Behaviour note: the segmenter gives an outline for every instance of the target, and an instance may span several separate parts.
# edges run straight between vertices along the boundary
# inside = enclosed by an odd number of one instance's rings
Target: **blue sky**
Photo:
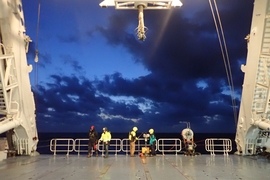
[[[181,132],[186,125],[178,122],[183,121],[190,122],[192,129],[196,132],[235,132],[236,127],[225,69],[210,8],[208,1],[196,0],[183,0],[183,7],[169,10],[144,10],[144,23],[148,29],[146,41],[138,41],[134,31],[138,24],[138,14],[136,10],[117,10],[112,7],[103,9],[99,7],[100,0],[41,0],[40,21],[37,38],[38,0],[29,1],[23,0],[23,5],[25,17],[26,31],[33,41],[30,46],[30,51],[28,55],[28,63],[33,65],[34,69],[30,76],[36,103],[37,124],[39,132],[86,132],[92,124],[99,130],[106,127],[113,132],[127,132],[137,125],[139,132],[144,132],[153,127],[156,132]],[[247,51],[244,38],[250,31],[253,4],[253,0],[217,0],[226,39],[234,81],[236,103],[239,107],[239,98],[241,94],[241,86],[243,82],[243,74],[240,69],[240,65],[245,63]],[[34,60],[36,47],[38,47],[39,55],[39,62],[35,65]]]

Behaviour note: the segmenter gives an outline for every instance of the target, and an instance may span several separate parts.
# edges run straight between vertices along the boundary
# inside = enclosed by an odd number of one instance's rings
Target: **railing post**
[[[56,143],[57,139],[54,139],[54,155],[56,155],[56,147],[57,141]]]

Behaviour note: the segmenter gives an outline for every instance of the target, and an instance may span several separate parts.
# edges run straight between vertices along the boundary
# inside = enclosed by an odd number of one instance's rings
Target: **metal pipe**
[[[137,30],[137,35],[138,39],[144,41],[146,39],[145,32],[144,20],[143,13],[144,6],[142,5],[138,5],[138,18],[139,22]]]
[[[0,122],[0,134],[1,134],[7,131],[17,127],[21,125],[21,124],[19,120],[13,120],[7,119],[5,120]]]
[[[256,126],[261,129],[266,130],[270,130],[270,125],[268,120],[268,122],[259,120],[255,121],[254,121],[253,125]]]

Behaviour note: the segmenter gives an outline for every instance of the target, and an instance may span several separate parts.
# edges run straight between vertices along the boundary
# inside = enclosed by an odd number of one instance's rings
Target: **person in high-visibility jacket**
[[[136,133],[138,129],[137,127],[133,127],[132,131],[129,132],[129,136],[130,146],[130,156],[132,157],[136,156],[134,155],[135,151],[135,144],[136,140],[138,140],[137,136],[136,138]]]
[[[149,155],[154,156],[156,156],[156,151],[155,153],[156,145],[156,141],[157,141],[154,133],[154,129],[150,129],[149,131],[150,135],[149,144],[150,144],[151,154]]]
[[[103,141],[103,146],[105,149],[105,154],[104,158],[107,158],[108,156],[108,151],[110,143],[111,138],[111,134],[107,129],[105,126],[103,129],[103,132],[100,139],[99,138],[99,142]]]

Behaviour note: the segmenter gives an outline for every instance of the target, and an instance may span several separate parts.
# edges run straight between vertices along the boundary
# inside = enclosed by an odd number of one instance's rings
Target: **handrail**
[[[115,152],[115,154],[116,156],[118,152],[121,152],[122,143],[121,139],[117,138],[112,138],[110,141],[110,145],[108,151],[109,152]],[[97,150],[101,152],[102,152],[102,156],[103,156],[105,151],[104,148],[103,143],[98,143],[97,146]],[[101,148],[102,146],[102,150]]]
[[[75,152],[79,154],[83,152],[88,152],[88,144],[89,138],[80,138],[74,140],[70,138],[55,138],[50,141],[50,151],[54,153],[55,156],[57,152],[66,152],[68,156],[70,152]],[[211,155],[215,155],[215,152],[223,152],[225,156],[232,151],[232,143],[230,139],[222,138],[210,138],[205,140],[205,150],[211,154]],[[175,153],[175,156],[182,151],[182,146],[181,139],[177,138],[162,138],[157,140],[156,147],[156,151],[161,152],[163,156],[166,153]],[[109,152],[114,152],[116,155],[121,152],[125,153],[127,155],[129,154],[130,146],[128,138],[121,139],[117,138],[112,138],[110,142]],[[149,147],[149,143],[143,138],[139,138],[136,142],[135,147],[135,152],[139,155],[143,147]],[[102,143],[97,143],[97,150],[104,155],[104,149]]]
[[[136,141],[135,146],[135,153],[138,153],[138,155],[140,154],[142,147],[149,147],[149,145],[147,142],[146,143],[144,138],[140,138]],[[121,151],[126,153],[127,156],[128,154],[130,150],[130,148],[129,150],[130,146],[129,140],[128,138],[124,138],[123,140],[122,138],[122,146]],[[156,149],[157,151],[157,147],[156,145]]]
[[[68,156],[70,152],[72,152],[74,149],[74,143],[75,141],[73,139],[69,138],[55,138],[50,141],[50,151],[54,153],[55,156],[56,154],[56,152],[64,152],[68,153],[66,155]],[[57,142],[60,142],[60,144],[57,144]],[[58,146],[61,149],[57,149]],[[63,144],[66,143],[68,144]],[[65,147],[67,148],[64,148]]]
[[[57,152],[66,152],[68,156],[69,154],[70,153],[74,151],[78,153],[79,156],[81,152],[88,152],[88,138],[81,138],[73,140],[74,139],[68,138],[55,138],[50,141],[50,151],[54,153],[55,156]],[[158,140],[156,146],[156,151],[160,151],[164,156],[164,152],[175,152],[176,154],[181,151],[181,140],[177,138],[175,139],[170,139],[166,138],[168,139],[160,139],[161,141]],[[109,151],[110,152],[115,152],[115,156],[116,155],[121,152],[127,153],[125,154],[128,155],[130,146],[129,141],[129,139],[125,138],[121,140],[122,139],[116,138],[112,138],[110,142]],[[140,153],[142,148],[145,147],[149,147],[149,143],[146,142],[144,138],[140,138],[136,141],[135,148],[135,153],[141,154]],[[102,153],[103,157],[104,153],[103,145],[99,143],[97,145],[97,150]],[[177,144],[175,149],[167,150],[169,145],[170,146],[175,146],[175,144]],[[165,144],[172,140],[175,143],[171,144]]]
[[[162,152],[162,153],[164,156],[164,152],[175,152],[176,154],[182,150],[181,144],[181,140],[178,138],[161,138],[163,139],[158,139],[157,148],[158,146],[158,151]],[[159,145],[162,144],[162,146]],[[172,148],[169,148],[170,147]]]
[[[74,142],[73,150],[78,153],[79,156],[80,154],[80,152],[88,152],[88,143],[89,139],[87,138],[82,138],[78,139],[75,139]],[[86,142],[86,143],[83,142],[87,141]],[[81,143],[82,142],[84,143]]]
[[[228,153],[232,151],[232,143],[230,139],[224,138],[209,138],[205,140],[205,148],[208,153],[209,151],[211,155],[215,155],[215,152],[223,152],[225,156],[226,155],[228,156],[229,154]]]

